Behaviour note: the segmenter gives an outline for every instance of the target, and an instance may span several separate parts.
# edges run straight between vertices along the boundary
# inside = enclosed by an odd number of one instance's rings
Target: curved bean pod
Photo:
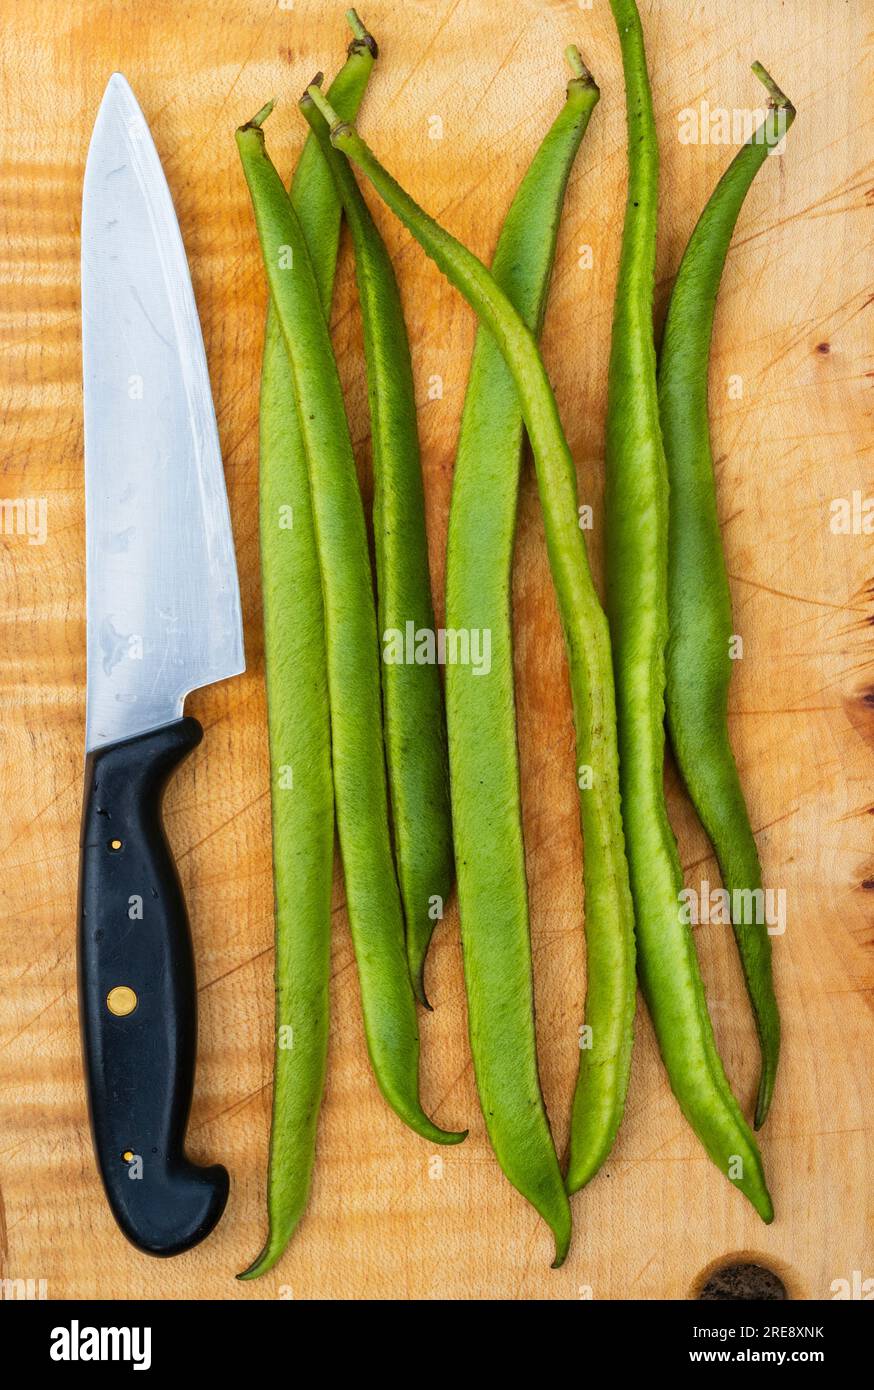
[[[273,103],[237,131],[237,143],[252,201],[267,278],[288,351],[306,454],[324,605],[335,802],[349,918],[359,975],[366,1039],[375,1077],[385,1099],[413,1130],[435,1143],[455,1143],[465,1136],[440,1130],[423,1112],[418,1094],[419,1043],[415,1001],[406,956],[403,915],[392,855],[380,706],[381,702],[376,621],[365,521],[340,382],[318,288],[300,222],[265,147],[261,126]]]
[[[328,161],[353,239],[356,277],[363,325],[372,436],[374,487],[373,519],[376,557],[379,632],[385,645],[389,633],[401,633],[406,644],[407,623],[412,621],[415,632],[435,632],[413,377],[408,338],[397,282],[389,255],[346,159],[331,145],[326,123],[307,94],[300,104]],[[390,660],[384,645],[382,665],[383,716],[397,871],[405,911],[407,952],[414,989],[427,1008],[423,966],[438,912],[440,916],[452,888],[453,862],[445,715],[438,664]]]
[[[615,714],[609,630],[590,575],[584,537],[578,523],[576,472],[558,414],[555,399],[533,335],[486,267],[419,207],[378,162],[370,149],[352,127],[338,120],[319,92],[321,108],[331,123],[331,140],[361,168],[388,205],[392,208],[455,287],[463,294],[495,339],[510,370],[535,459],[549,556],[567,646],[576,729],[578,764],[592,769],[592,787],[581,798],[585,859],[585,889],[588,930],[601,939],[614,941],[617,954],[627,961],[633,938],[632,914],[619,799]],[[513,1052],[506,1059],[504,1078],[508,1103],[512,1103],[517,1085],[513,1072],[518,1060]],[[561,1263],[569,1235],[566,1227],[557,1230],[556,1262]],[[491,1000],[496,1012],[509,1006],[505,993]]]
[[[659,175],[658,147],[642,30],[635,0],[610,0],[621,43],[627,98],[629,185],[611,348],[607,429],[607,528],[608,595],[614,646],[623,808],[635,909],[639,975],[674,1094],[687,1119],[716,1165],[743,1191],[766,1222],[773,1213],[757,1144],[731,1091],[715,1042],[690,926],[680,912],[683,878],[676,842],[668,819],[664,791],[664,723],[665,649],[668,632],[668,479],[659,419],[653,325],[653,306]]]
[[[317,1128],[325,1077],[329,1023],[330,938],[334,816],[323,605],[305,455],[286,349],[273,304],[268,307],[261,375],[259,497],[265,656],[270,761],[275,911],[276,1044],[267,1195],[269,1230],[263,1250],[240,1278],[255,1279],[270,1270],[281,1257],[307,1205],[315,1155]],[[307,139],[292,182],[291,196],[310,252],[323,310],[330,312],[342,210],[315,139]],[[350,46],[348,59],[330,88],[333,102],[351,117],[357,112],[372,69],[376,46],[367,34],[358,32]],[[294,519],[288,528],[279,523],[289,505]],[[290,788],[282,785],[289,769],[294,782]]]
[[[446,677],[453,818],[471,1050],[482,1109],[492,1147],[508,1180],[536,1207],[555,1233],[559,1254],[570,1232],[570,1213],[541,1091],[537,1063],[530,933],[516,738],[511,611],[511,576],[524,426],[514,383],[493,337],[480,326],[471,365],[454,470],[446,565],[446,623],[449,630],[491,632],[491,667],[484,677],[471,665],[449,664]],[[534,157],[508,211],[494,255],[491,272],[531,330],[539,335],[543,324],[561,214],[569,174],[599,94],[593,79],[583,71],[569,83],[566,102]]]
[[[764,1124],[772,1098],[780,1048],[780,1020],[772,979],[770,939],[764,919],[753,910],[762,889],[761,866],[728,734],[727,709],[731,673],[730,642],[733,630],[730,591],[718,515],[708,413],[708,367],[717,295],[736,221],[755,176],[794,120],[795,110],[759,63],[753,69],[768,89],[772,101],[768,116],[724,173],[692,235],[678,272],[668,311],[659,365],[659,403],[670,485],[668,581],[669,622],[666,697],[669,733],[683,779],[717,856],[724,886],[731,896],[733,925],[759,1038],[762,1061],[754,1127]]]

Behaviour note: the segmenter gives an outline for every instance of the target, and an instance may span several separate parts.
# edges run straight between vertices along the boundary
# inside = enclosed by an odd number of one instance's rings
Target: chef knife
[[[96,1157],[111,1208],[124,1234],[141,1250],[166,1257],[189,1248],[209,1234],[223,1212],[230,1182],[223,1166],[197,1167],[183,1152],[196,1063],[196,1000],[193,954],[184,900],[161,820],[162,794],[171,772],[202,739],[202,727],[182,710],[188,692],[245,670],[238,582],[218,436],[201,332],[182,240],[167,184],[143,114],[125,78],[116,72],[108,82],[90,142],[84,180],[81,253],[85,439],[87,630],[86,773],[81,842],[79,913],[79,999],[89,1107]]]

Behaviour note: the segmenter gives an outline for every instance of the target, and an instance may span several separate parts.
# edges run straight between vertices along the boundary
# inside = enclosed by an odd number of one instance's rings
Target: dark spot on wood
[[[771,1270],[756,1263],[733,1263],[714,1270],[696,1295],[699,1301],[784,1301],[788,1298],[784,1282]]]
[[[868,891],[874,891],[874,879],[869,878],[862,881],[861,886],[862,889]]]
[[[817,345],[816,351],[823,355],[828,355],[832,349],[828,342],[822,342]]]

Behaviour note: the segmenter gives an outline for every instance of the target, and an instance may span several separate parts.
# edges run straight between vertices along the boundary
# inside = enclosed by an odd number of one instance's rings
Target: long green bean
[[[490,668],[486,674],[472,664],[450,663],[446,675],[453,818],[471,1048],[482,1108],[492,1146],[509,1181],[538,1208],[562,1244],[571,1219],[541,1091],[537,1063],[530,935],[516,740],[511,608],[511,575],[524,425],[514,383],[493,337],[480,326],[472,360],[453,477],[446,566],[446,624],[453,631],[490,634]],[[578,71],[569,84],[565,104],[537,152],[508,211],[494,255],[491,272],[530,329],[539,336],[544,319],[561,214],[570,170],[600,93],[575,52]]]
[[[771,110],[720,180],[691,237],[674,286],[665,327],[659,366],[659,400],[670,487],[668,577],[669,630],[666,698],[669,730],[680,771],[714,848],[732,907],[732,921],[759,1036],[761,1065],[755,1120],[756,1129],[764,1123],[773,1093],[780,1048],[780,1022],[771,969],[771,944],[763,914],[761,867],[728,734],[727,707],[731,670],[732,611],[728,577],[718,516],[708,414],[708,367],[717,295],[735,225],[754,178],[792,123],[796,111],[759,63],[753,69],[770,92]]]
[[[265,147],[262,125],[272,107],[272,102],[237,132],[237,143],[252,202],[268,282],[288,351],[306,455],[324,605],[335,802],[349,917],[360,982],[366,1038],[375,1077],[386,1100],[413,1130],[436,1143],[456,1143],[464,1136],[441,1131],[423,1112],[418,1094],[419,1043],[415,1001],[406,956],[403,915],[392,855],[380,706],[377,632],[365,522],[340,382],[318,288],[300,222]]]
[[[614,646],[623,808],[636,917],[639,974],[673,1090],[684,1114],[716,1165],[743,1191],[766,1222],[772,1219],[773,1211],[756,1142],[731,1091],[715,1043],[690,927],[681,914],[683,879],[676,842],[668,820],[664,790],[664,724],[665,648],[668,631],[668,479],[659,419],[653,313],[659,170],[658,147],[641,22],[634,0],[610,0],[621,44],[627,99],[629,182],[610,359],[607,434],[607,519],[608,595]]]
[[[268,307],[262,364],[260,410],[260,530],[271,787],[275,921],[276,1044],[267,1195],[269,1230],[263,1250],[240,1278],[253,1279],[267,1272],[280,1259],[307,1205],[315,1155],[318,1118],[324,1088],[329,1022],[330,932],[334,818],[323,606],[306,464],[287,352],[273,305]],[[342,208],[315,139],[307,139],[292,182],[291,194],[310,253],[324,311],[331,307]],[[329,90],[339,109],[355,116],[372,70],[376,47],[368,34],[356,31],[346,62]]]
[[[479,260],[427,215],[382,167],[353,127],[339,120],[319,93],[321,107],[331,123],[331,140],[357,164],[447,277],[463,294],[494,337],[512,374],[536,463],[548,551],[568,652],[577,741],[578,765],[591,769],[591,786],[580,799],[585,847],[585,886],[587,931],[613,940],[618,957],[625,961],[624,988],[617,992],[625,1011],[629,989],[633,992],[632,914],[619,799],[613,684],[608,627],[591,578],[583,535],[578,522],[576,475],[552,390],[534,337],[492,275]],[[509,1104],[516,1093],[517,1054],[513,1051],[505,1059],[504,1079]],[[561,1262],[568,1234],[565,1227],[557,1231],[557,1263]],[[496,1013],[508,1008],[510,1002],[504,994],[491,1000]]]
[[[425,513],[411,357],[400,295],[391,260],[347,161],[331,144],[326,124],[309,95],[300,103],[330,166],[352,236],[363,327],[372,433],[375,541],[379,629],[384,646],[382,668],[383,712],[392,820],[399,882],[405,911],[407,952],[413,984],[420,1002],[427,1005],[423,970],[431,935],[452,889],[453,862],[445,715],[437,660],[420,664],[407,658],[408,623],[418,640],[422,633],[434,635],[435,625],[429,571]]]

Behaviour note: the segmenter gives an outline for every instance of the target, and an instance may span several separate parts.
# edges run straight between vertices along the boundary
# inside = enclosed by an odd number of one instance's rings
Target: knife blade
[[[203,342],[185,253],[171,197],[145,118],[124,76],[109,78],[88,149],[83,190],[81,265],[85,442],[87,669],[86,762],[79,882],[79,1000],[88,1101],[96,1157],[111,1209],[124,1234],[140,1249],[158,1256],[179,1253],[205,1237],[222,1215],[230,1182],[223,1166],[197,1167],[185,1155],[184,1138],[193,1090],[196,1043],[196,996],[192,947],[184,899],[162,823],[161,802],[170,773],[203,738],[200,723],[182,713],[188,692],[242,672],[245,668],[238,580],[219,441]]]

